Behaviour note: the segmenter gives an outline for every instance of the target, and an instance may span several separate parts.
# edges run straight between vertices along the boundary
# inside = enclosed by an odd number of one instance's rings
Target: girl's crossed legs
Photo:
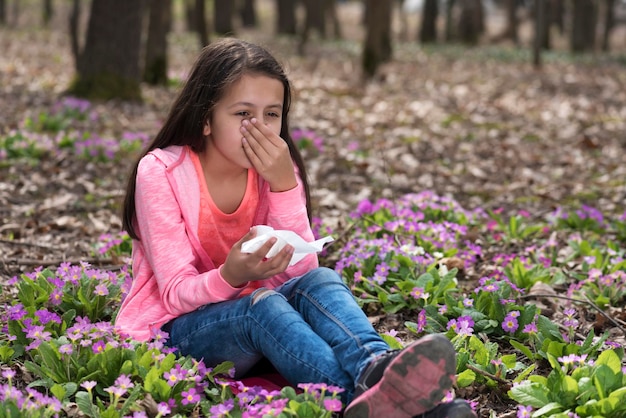
[[[293,384],[302,383],[326,383],[344,388],[343,401],[347,403],[351,400],[358,375],[373,358],[388,351],[389,347],[373,328],[351,293],[336,272],[327,268],[317,268],[300,277],[292,279],[274,290],[262,288],[243,298],[209,305],[175,319],[170,324],[168,345],[177,347],[181,354],[204,360],[208,366],[231,360],[234,364],[237,377],[241,377],[264,357],[270,361],[280,374]]]

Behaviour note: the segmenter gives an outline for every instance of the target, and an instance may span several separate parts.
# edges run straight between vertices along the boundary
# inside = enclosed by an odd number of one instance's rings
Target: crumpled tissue
[[[265,257],[270,258],[277,254],[285,245],[289,244],[294,247],[294,252],[289,264],[289,266],[294,265],[307,255],[313,253],[321,252],[325,244],[334,241],[334,237],[328,236],[324,237],[312,242],[306,241],[293,231],[285,230],[275,230],[271,227],[266,225],[257,225],[256,228],[257,235],[253,238],[243,243],[241,251],[245,253],[252,253],[259,249],[266,241],[272,237],[276,237],[277,241],[267,253]]]

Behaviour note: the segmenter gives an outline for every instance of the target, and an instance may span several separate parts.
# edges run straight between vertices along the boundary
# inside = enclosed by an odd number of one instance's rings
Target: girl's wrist
[[[231,286],[235,288],[238,288],[243,287],[247,284],[247,280],[241,283],[235,279],[233,279],[227,271],[225,273],[225,264],[218,269],[219,276],[220,276],[222,280]]]
[[[270,182],[270,191],[276,193],[288,191],[293,189],[297,187],[298,184],[296,178],[295,180],[295,176],[293,179],[284,179],[279,182]]]

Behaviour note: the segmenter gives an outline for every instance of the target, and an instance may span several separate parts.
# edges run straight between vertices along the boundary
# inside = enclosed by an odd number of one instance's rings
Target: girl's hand
[[[266,279],[285,271],[293,254],[294,250],[292,246],[287,245],[277,254],[273,257],[268,259],[265,256],[277,240],[273,237],[265,243],[254,253],[241,253],[241,247],[243,243],[253,238],[256,234],[256,228],[253,227],[248,233],[233,246],[221,268],[221,275],[232,287],[239,287],[250,281],[254,281]]]
[[[292,161],[287,143],[267,126],[262,123],[255,118],[242,121],[241,133],[243,134],[243,148],[248,158],[257,172],[269,183],[271,192],[280,192],[289,190],[297,186],[297,182]]]

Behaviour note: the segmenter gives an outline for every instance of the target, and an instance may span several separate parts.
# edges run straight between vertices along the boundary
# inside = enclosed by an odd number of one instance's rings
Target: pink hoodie
[[[151,336],[151,330],[159,327],[170,320],[208,304],[237,298],[246,287],[234,288],[226,282],[201,245],[197,234],[199,218],[200,198],[200,188],[197,175],[187,147],[174,146],[164,149],[156,149],[140,160],[136,181],[135,203],[136,207],[136,227],[141,240],[133,242],[132,269],[134,278],[130,292],[122,304],[116,323],[121,331],[140,341],[147,341]],[[259,203],[254,224],[265,224],[277,229],[292,230],[309,242],[314,239],[307,216],[302,183],[292,190],[278,193],[270,192],[269,185],[259,177]],[[261,287],[274,288],[290,278],[299,276],[318,266],[317,256],[312,254],[290,267],[283,273],[261,282]]]

